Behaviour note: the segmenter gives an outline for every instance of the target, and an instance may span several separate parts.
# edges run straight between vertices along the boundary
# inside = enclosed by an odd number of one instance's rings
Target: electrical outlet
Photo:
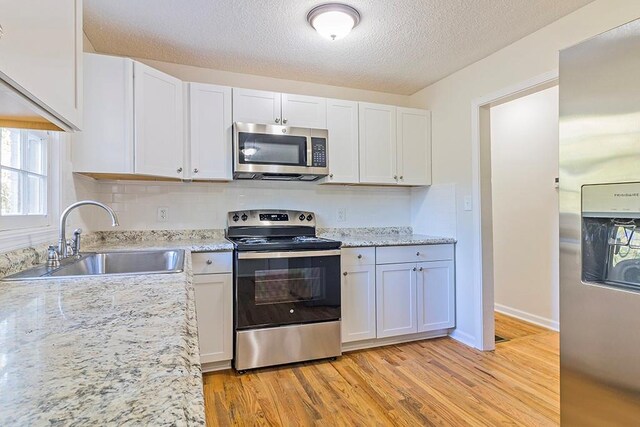
[[[167,222],[169,218],[169,208],[167,207],[159,207],[157,210],[157,222]]]
[[[336,218],[338,222],[346,222],[346,217],[347,215],[346,210],[345,208],[341,208],[337,210],[336,214]]]

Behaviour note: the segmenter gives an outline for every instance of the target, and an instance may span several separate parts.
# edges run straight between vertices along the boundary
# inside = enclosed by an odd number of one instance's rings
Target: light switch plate
[[[464,199],[464,210],[467,211],[472,211],[472,197],[470,196],[465,196]]]

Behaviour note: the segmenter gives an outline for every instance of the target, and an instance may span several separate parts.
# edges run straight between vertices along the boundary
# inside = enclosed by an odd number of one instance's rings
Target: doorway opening
[[[475,309],[478,341],[476,347],[482,350],[494,350],[496,341],[495,333],[509,340],[510,331],[502,327],[509,316],[548,328],[557,330],[558,295],[557,212],[557,193],[554,180],[557,175],[557,118],[558,74],[551,72],[477,100],[472,104],[473,148],[473,202],[478,208],[474,213],[474,270],[476,297]]]

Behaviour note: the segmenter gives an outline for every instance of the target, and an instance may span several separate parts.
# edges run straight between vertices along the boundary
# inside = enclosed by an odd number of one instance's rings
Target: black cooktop
[[[336,249],[340,248],[342,242],[333,240],[321,238],[313,236],[266,236],[262,237],[228,237],[234,244],[236,250],[243,251],[286,251]]]

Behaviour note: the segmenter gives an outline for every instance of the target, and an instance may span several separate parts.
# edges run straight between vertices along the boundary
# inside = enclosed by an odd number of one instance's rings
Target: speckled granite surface
[[[448,244],[457,243],[454,238],[413,234],[411,227],[393,227],[389,228],[356,228],[334,229],[325,229],[319,230],[318,236],[326,238],[342,241],[342,247],[356,247],[389,246],[424,245],[437,244]]]
[[[0,282],[0,361],[0,425],[159,425],[188,426],[205,424],[201,371],[199,359],[194,294],[191,273],[191,256],[187,253],[184,273],[157,275],[82,278],[26,282]]]

